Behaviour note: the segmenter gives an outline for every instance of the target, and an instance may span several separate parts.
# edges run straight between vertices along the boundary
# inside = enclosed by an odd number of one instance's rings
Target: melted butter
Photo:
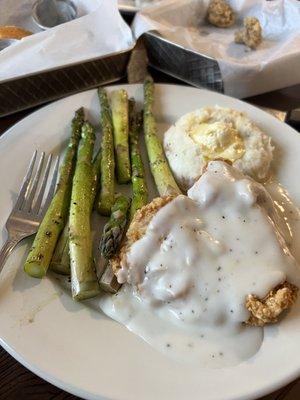
[[[212,123],[202,123],[197,125],[190,129],[189,134],[195,143],[200,147],[204,160],[207,161],[214,160],[220,158],[233,162],[242,157],[245,152],[244,142],[238,131],[233,127],[232,123],[222,122],[217,121]]]
[[[292,238],[284,217],[280,218],[271,198],[263,186],[245,177],[223,162],[210,162],[206,172],[190,190],[187,196],[179,196],[160,210],[152,219],[144,236],[132,246],[118,278],[127,281],[117,296],[105,296],[101,301],[101,308],[109,315],[126,326],[156,348],[177,359],[202,366],[219,367],[234,365],[248,359],[258,351],[263,339],[263,332],[261,328],[247,327],[242,323],[250,317],[244,305],[246,296],[250,293],[263,297],[276,285],[286,280],[299,285],[298,267],[286,244]],[[284,208],[280,201],[276,200],[280,206]]]

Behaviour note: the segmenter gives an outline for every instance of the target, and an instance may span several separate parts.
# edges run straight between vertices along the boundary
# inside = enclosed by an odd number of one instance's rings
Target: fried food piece
[[[254,17],[245,17],[243,22],[244,26],[245,27],[241,30],[235,32],[235,39],[234,39],[236,43],[244,44],[250,48],[255,50],[262,41],[262,29],[260,23],[258,19]]]
[[[151,202],[136,212],[134,216],[126,234],[126,238],[118,254],[110,260],[110,264],[115,274],[120,269],[120,265],[122,260],[126,255],[130,248],[132,244],[138,240],[144,235],[149,224],[154,215],[164,206],[177,196],[167,196],[165,197],[160,197],[156,198]]]
[[[251,315],[246,324],[253,326],[263,326],[270,323],[276,323],[280,315],[294,304],[297,296],[298,288],[292,284],[286,281],[273,289],[262,299],[261,299],[254,295],[250,294],[246,297],[245,306],[250,311]],[[151,202],[136,212],[127,232],[125,240],[118,254],[110,260],[110,264],[115,274],[116,274],[121,267],[122,260],[126,260],[127,253],[129,252],[131,246],[144,235],[151,220],[158,211],[177,196],[168,196],[166,197],[160,197],[156,198]]]
[[[263,326],[269,323],[275,323],[278,321],[278,317],[282,314],[283,311],[288,309],[295,303],[297,295],[298,288],[288,282],[283,282],[285,283],[279,285],[268,293],[263,299],[259,299],[259,298],[251,294],[247,296],[246,303],[246,308],[251,312],[251,316],[247,322],[247,324],[255,326]]]
[[[225,0],[211,0],[208,8],[207,15],[207,20],[213,25],[217,27],[225,28],[233,25],[235,21],[235,15],[232,9],[228,3],[227,4]]]
[[[26,36],[28,36],[32,34],[32,32],[30,32],[21,28],[14,26],[1,26],[0,29],[0,39],[17,39],[19,40]]]

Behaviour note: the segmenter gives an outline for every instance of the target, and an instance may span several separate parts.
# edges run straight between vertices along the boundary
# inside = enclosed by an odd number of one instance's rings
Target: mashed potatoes
[[[231,162],[233,165],[244,173],[258,180],[263,180],[267,177],[272,159],[273,148],[270,142],[270,138],[259,129],[244,113],[231,109],[216,107],[207,107],[187,114],[183,116],[172,126],[167,130],[164,136],[164,147],[170,166],[179,185],[185,190],[192,186],[201,175],[207,162],[216,159],[223,159]]]

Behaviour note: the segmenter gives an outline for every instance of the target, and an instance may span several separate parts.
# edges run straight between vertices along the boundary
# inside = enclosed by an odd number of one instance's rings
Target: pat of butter
[[[221,158],[233,162],[243,156],[245,152],[244,142],[239,133],[232,125],[231,123],[219,122],[212,123],[204,123],[198,124],[190,129],[189,134],[195,143],[198,144],[205,160],[209,161]]]

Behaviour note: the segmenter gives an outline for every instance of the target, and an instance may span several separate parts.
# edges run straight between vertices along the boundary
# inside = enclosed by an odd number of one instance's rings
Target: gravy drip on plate
[[[144,236],[132,245],[118,275],[119,282],[127,282],[117,296],[103,298],[100,303],[103,310],[154,346],[175,357],[204,366],[220,367],[236,364],[253,356],[262,344],[263,330],[242,324],[249,319],[249,313],[245,307],[246,296],[251,293],[263,298],[272,288],[286,280],[297,285],[298,267],[286,244],[289,232],[285,224],[280,218],[267,191],[262,186],[221,161],[213,161],[208,164],[208,169],[189,191],[188,196],[180,195],[157,212],[151,221]]]

